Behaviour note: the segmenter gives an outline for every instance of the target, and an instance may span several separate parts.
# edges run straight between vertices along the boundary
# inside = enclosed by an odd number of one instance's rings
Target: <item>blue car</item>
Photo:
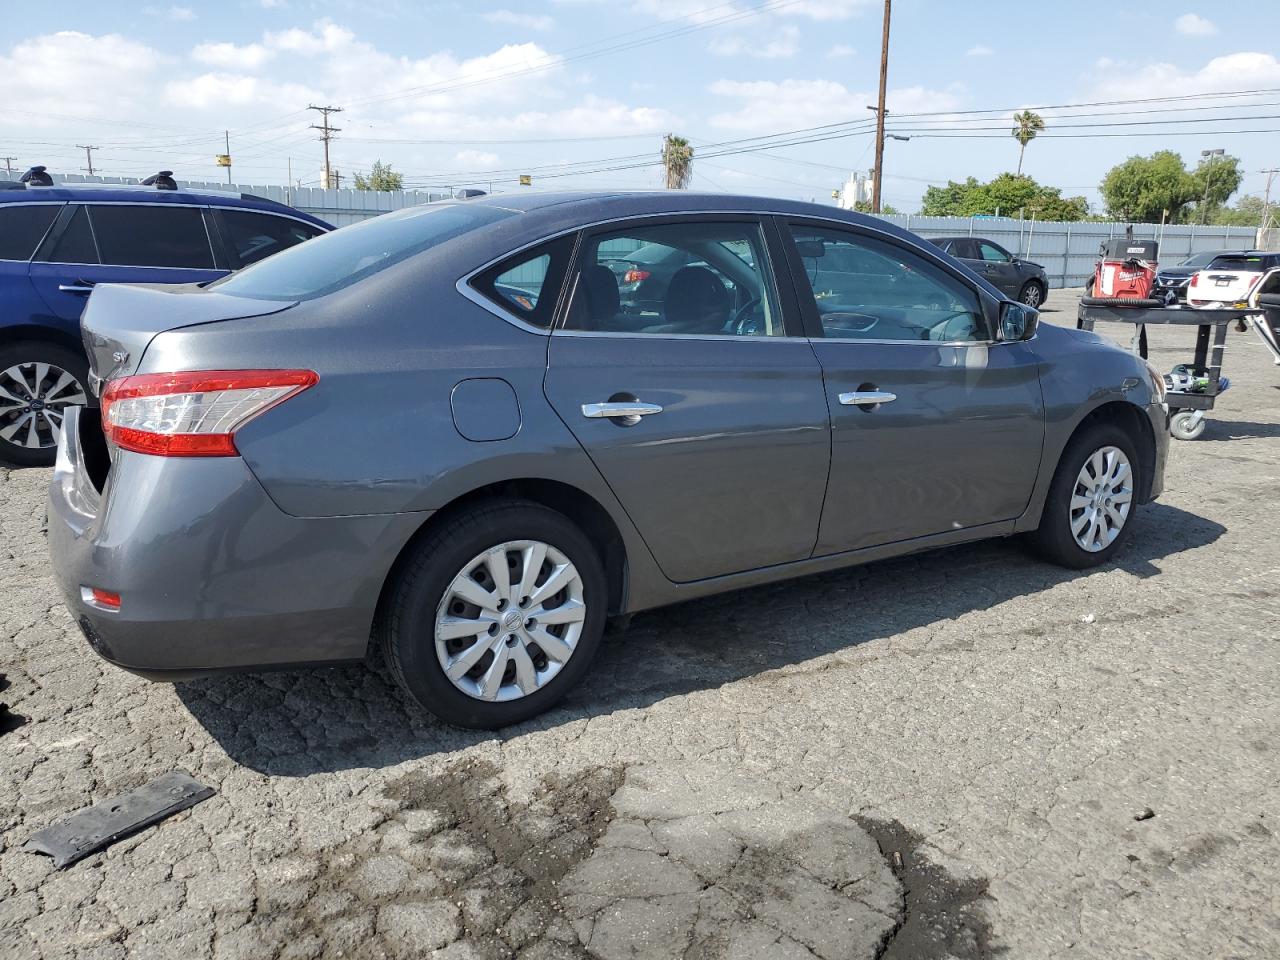
[[[88,363],[78,324],[88,295],[98,283],[205,283],[332,229],[330,224],[280,203],[246,194],[178,188],[167,171],[136,186],[53,185],[43,168],[33,168],[21,182],[0,182],[0,461],[22,466],[53,464],[59,427],[66,407],[94,402],[88,388]]]

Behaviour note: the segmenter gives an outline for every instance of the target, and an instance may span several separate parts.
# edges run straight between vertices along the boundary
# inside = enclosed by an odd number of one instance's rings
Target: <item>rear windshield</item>
[[[450,239],[514,215],[514,211],[488,206],[444,203],[423,205],[371,218],[295,246],[209,285],[220,293],[259,299],[289,301],[311,299],[336,291]]]
[[[1227,255],[1214,258],[1208,269],[1230,269],[1246,271],[1263,271],[1264,267],[1263,257],[1259,256],[1237,255]]]

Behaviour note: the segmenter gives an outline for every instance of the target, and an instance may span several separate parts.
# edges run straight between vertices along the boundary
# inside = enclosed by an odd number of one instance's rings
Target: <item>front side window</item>
[[[89,212],[101,259],[104,264],[141,267],[167,267],[197,269],[214,269],[214,259],[200,208],[156,205],[90,205]]]
[[[552,240],[516,254],[483,272],[473,282],[473,287],[496,305],[523,322],[545,328],[550,326],[564,275],[572,252],[573,236],[569,235]]]
[[[220,215],[227,241],[233,253],[233,262],[240,267],[247,266],[281,251],[310,239],[324,232],[319,227],[289,218],[244,210],[221,210]]]
[[[978,293],[934,264],[901,247],[865,236],[832,229],[793,225],[791,230],[826,338],[930,342],[977,342],[989,339]]]
[[[676,336],[783,336],[785,332],[768,265],[762,233],[757,223],[693,221],[635,228],[591,236],[584,240],[574,295],[566,326],[579,331]]]
[[[1008,262],[1010,258],[1006,252],[985,240],[978,243],[982,259],[989,262]]]
[[[10,204],[0,206],[0,260],[29,260],[48,230],[62,205],[50,204],[22,205]]]

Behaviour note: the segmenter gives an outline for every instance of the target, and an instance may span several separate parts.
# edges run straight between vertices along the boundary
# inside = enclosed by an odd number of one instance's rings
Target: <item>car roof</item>
[[[332,230],[332,225],[312,215],[280,202],[248,193],[180,187],[174,190],[163,189],[139,184],[119,185],[111,184],[64,184],[49,186],[30,186],[25,184],[0,190],[0,204],[13,203],[89,201],[115,203],[176,204],[184,205],[197,204],[272,211],[298,217]]]

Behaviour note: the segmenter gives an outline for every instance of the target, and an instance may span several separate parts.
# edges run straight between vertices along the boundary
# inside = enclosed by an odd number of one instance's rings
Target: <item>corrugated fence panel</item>
[[[888,215],[880,217],[924,237],[964,235],[989,238],[1019,256],[1043,265],[1052,286],[1081,286],[1092,273],[1101,242],[1124,234],[1125,225],[1113,222],[1049,222],[985,217],[965,218]],[[290,205],[340,227],[388,212],[448,198],[448,194],[423,191],[384,192],[271,185],[230,185],[218,182],[177,181],[180,186],[196,189],[255,194]],[[1259,242],[1254,227],[1134,224],[1134,237],[1159,239],[1161,263],[1177,263],[1193,253],[1224,249],[1249,249]],[[111,177],[54,174],[55,181],[73,183],[136,184],[136,180]]]

